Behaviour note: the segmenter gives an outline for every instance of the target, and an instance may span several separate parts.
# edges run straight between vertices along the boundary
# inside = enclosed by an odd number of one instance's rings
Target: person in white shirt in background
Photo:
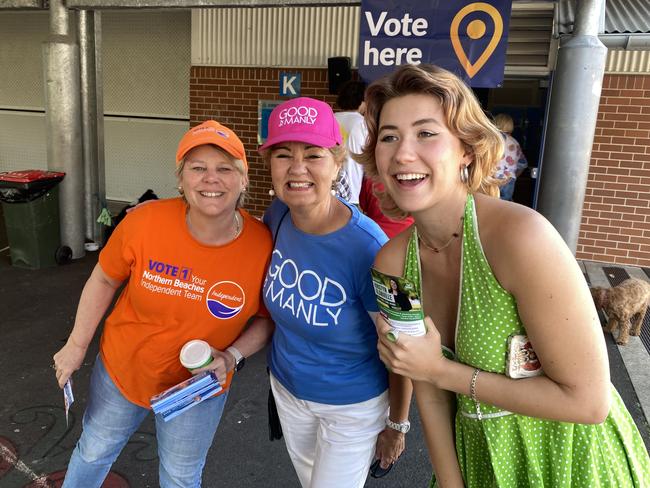
[[[363,119],[365,86],[362,81],[350,80],[342,85],[337,98],[336,105],[343,111],[335,113],[335,118],[339,124],[345,145],[349,152],[343,167],[341,177],[337,186],[337,193],[352,204],[359,205],[359,194],[361,190],[363,171],[362,167],[351,157],[351,153],[361,154],[367,133]]]

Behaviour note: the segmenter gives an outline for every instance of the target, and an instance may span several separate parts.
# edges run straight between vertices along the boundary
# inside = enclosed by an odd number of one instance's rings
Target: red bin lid
[[[22,170],[20,171],[16,171],[0,173],[0,181],[3,181],[19,183],[28,183],[41,180],[61,179],[65,176],[65,172],[59,172],[40,170]]]

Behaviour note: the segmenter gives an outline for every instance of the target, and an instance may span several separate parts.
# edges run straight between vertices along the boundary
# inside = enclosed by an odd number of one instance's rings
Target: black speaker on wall
[[[342,84],[352,79],[351,64],[351,57],[330,57],[328,60],[328,76],[329,94],[337,94]]]

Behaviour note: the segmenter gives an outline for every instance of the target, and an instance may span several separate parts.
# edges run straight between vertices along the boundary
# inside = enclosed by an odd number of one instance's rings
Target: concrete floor
[[[627,345],[617,345],[611,340],[607,341],[610,349],[610,362],[618,361],[617,352],[625,368],[625,372],[629,379],[635,395],[628,395],[633,402],[633,396],[637,397],[636,404],[628,405],[628,409],[641,409],[641,414],[636,416],[637,425],[644,436],[646,446],[650,449],[648,424],[646,419],[650,419],[650,376],[648,372],[650,368],[650,355],[639,337],[631,336]],[[603,263],[584,261],[580,263],[584,271],[589,277],[592,286],[610,287],[609,282],[603,270]],[[631,277],[650,281],[648,277],[640,267],[619,266],[627,271]],[[609,333],[607,339],[611,339]]]
[[[61,477],[81,430],[81,420],[86,402],[89,376],[97,349],[97,339],[93,342],[83,367],[74,376],[75,402],[72,406],[67,427],[64,413],[62,392],[57,386],[51,368],[52,356],[64,343],[71,329],[81,289],[97,260],[97,252],[64,266],[34,270],[26,270],[10,266],[7,251],[0,252],[0,330],[3,338],[0,344],[0,369],[3,373],[0,383],[0,488],[43,487],[47,484],[35,482],[45,475],[56,482],[51,486],[60,486]],[[223,486],[232,488],[267,487],[300,488],[283,442],[268,440],[267,413],[268,384],[265,355],[262,351],[249,359],[233,383],[224,414],[204,470],[203,487]],[[110,482],[104,487],[156,487],[158,478],[158,466],[153,418],[149,416],[129,442],[113,467]],[[367,488],[388,486],[400,488],[427,486],[431,471],[417,414],[414,406],[413,428],[407,439],[407,450],[387,479],[381,480],[368,479]]]
[[[81,419],[86,402],[89,373],[97,348],[97,340],[93,344],[83,367],[75,376],[75,400],[67,426],[64,414],[62,396],[50,367],[52,354],[60,348],[70,331],[81,289],[97,259],[97,252],[64,266],[31,271],[9,266],[8,251],[0,251],[0,330],[2,338],[0,345],[0,369],[3,378],[0,387],[0,488],[48,486],[42,481],[47,474],[53,486],[60,486],[60,480],[81,429]],[[298,483],[282,441],[268,441],[266,405],[268,386],[265,368],[265,355],[260,353],[250,359],[235,381],[214,443],[209,453],[204,474],[204,486],[298,488]],[[644,413],[648,413],[650,389],[647,376],[649,357],[644,347],[634,336],[627,347],[617,347],[608,334],[607,341],[613,381],[634,417],[648,446],[650,434]],[[153,422],[150,416],[133,437],[114,466],[106,487],[157,487],[157,457]],[[407,450],[388,477],[382,480],[369,479],[367,487],[413,488],[427,486],[431,471],[416,410],[413,406],[412,421],[413,427],[407,438]],[[599,284],[600,264],[582,263],[593,284]]]

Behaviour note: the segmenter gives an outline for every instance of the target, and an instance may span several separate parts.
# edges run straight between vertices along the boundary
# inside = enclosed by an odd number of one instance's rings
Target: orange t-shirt
[[[133,403],[149,408],[152,396],[190,377],[190,373],[179,363],[179,351],[188,340],[202,339],[218,350],[224,350],[236,340],[251,317],[257,315],[269,316],[261,298],[261,289],[272,248],[272,240],[268,229],[242,209],[243,225],[240,235],[230,243],[220,246],[203,245],[191,236],[185,222],[186,204],[178,198],[154,202],[130,214],[119,224],[99,257],[99,265],[108,276],[121,281],[128,280],[105,324],[100,347],[102,359],[110,376],[123,395]],[[224,390],[228,387],[233,376],[229,373]]]

